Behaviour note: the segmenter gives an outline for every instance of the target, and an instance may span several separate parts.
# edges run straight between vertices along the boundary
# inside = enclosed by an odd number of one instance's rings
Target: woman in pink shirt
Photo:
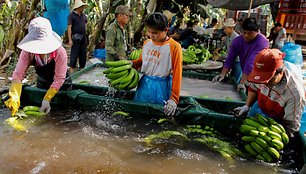
[[[65,81],[67,73],[67,55],[65,50],[62,46],[62,41],[60,37],[53,31],[50,22],[45,18],[41,17],[37,17],[30,21],[28,30],[29,32],[17,46],[19,48],[22,50],[18,61],[12,76],[12,84],[10,88],[9,93],[10,99],[5,102],[5,104],[8,108],[12,110],[12,115],[13,117],[18,110],[20,105],[20,99],[22,87],[22,83],[21,83],[25,76],[27,69],[32,65],[34,66],[37,74],[37,87],[45,89],[48,89],[42,101],[40,111],[47,113],[49,113],[51,109],[50,104],[51,99],[52,99],[61,87]]]

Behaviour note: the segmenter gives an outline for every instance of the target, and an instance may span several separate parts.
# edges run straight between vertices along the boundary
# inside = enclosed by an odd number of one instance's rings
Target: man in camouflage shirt
[[[115,10],[115,16],[116,18],[114,22],[109,25],[106,32],[106,42],[105,46],[107,54],[106,56],[106,60],[109,61],[114,61],[124,59],[126,59],[127,43],[127,38],[126,40],[127,34],[124,28],[124,27],[127,23],[129,19],[130,12],[129,11],[129,6],[119,5]]]

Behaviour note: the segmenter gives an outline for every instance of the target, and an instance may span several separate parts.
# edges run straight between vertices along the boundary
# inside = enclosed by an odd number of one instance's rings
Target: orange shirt
[[[179,101],[180,91],[182,76],[182,49],[180,44],[171,38],[161,44],[154,42],[150,39],[145,41],[142,50],[141,56],[137,60],[133,60],[134,68],[138,69],[144,74],[150,76],[166,77],[172,74],[172,92],[170,98],[174,100],[177,104]]]

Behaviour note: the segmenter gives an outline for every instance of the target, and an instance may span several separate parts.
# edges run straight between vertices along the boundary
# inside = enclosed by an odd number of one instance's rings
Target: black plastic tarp
[[[233,10],[248,10],[250,5],[251,0],[207,0],[207,2],[211,5],[216,8],[223,8]],[[252,8],[258,7],[258,6],[266,4],[273,2],[276,2],[280,0],[253,0],[252,4]]]

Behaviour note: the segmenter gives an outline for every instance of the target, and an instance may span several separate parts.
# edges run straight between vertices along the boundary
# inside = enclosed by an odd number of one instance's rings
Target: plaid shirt
[[[305,103],[305,89],[301,80],[294,70],[292,71],[285,67],[284,72],[284,77],[280,84],[274,86],[271,88],[263,84],[258,84],[250,83],[249,91],[254,92],[258,94],[258,104],[261,110],[268,115],[274,118],[282,119],[287,130],[292,133],[298,131],[300,127],[300,122],[302,113],[304,109]]]

